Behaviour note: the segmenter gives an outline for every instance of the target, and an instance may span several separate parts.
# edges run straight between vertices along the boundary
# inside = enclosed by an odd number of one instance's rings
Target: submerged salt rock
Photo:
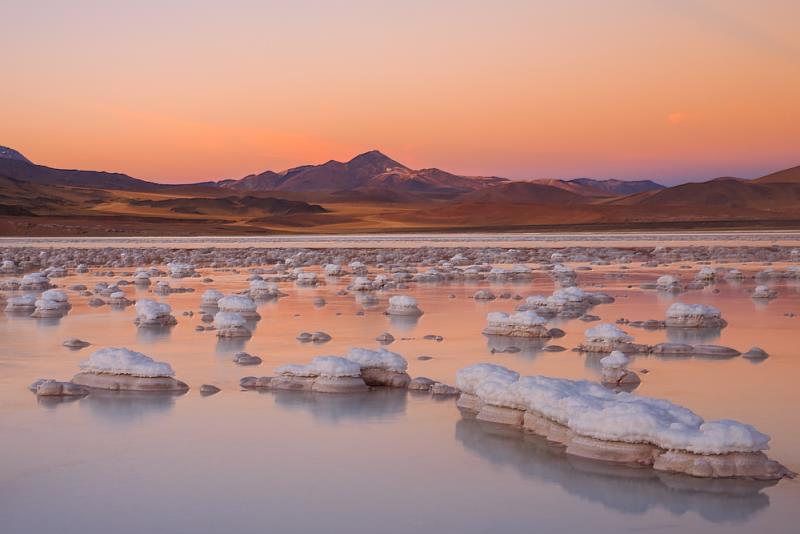
[[[90,345],[90,343],[76,338],[70,338],[62,343],[63,346],[72,349],[79,349],[84,348]]]
[[[762,360],[768,358],[769,354],[764,350],[759,347],[752,347],[746,352],[742,354],[742,357],[753,360]]]
[[[720,310],[714,307],[701,304],[687,304],[676,302],[668,308],[666,314],[665,325],[669,327],[692,328],[721,328],[727,326],[727,322],[722,318]]]
[[[35,393],[39,396],[84,396],[90,393],[88,389],[80,385],[70,382],[61,382],[53,380],[40,380],[35,383]]]
[[[432,395],[439,396],[454,396],[460,393],[458,389],[443,383],[437,382],[431,386],[430,390]]]
[[[388,345],[395,341],[394,337],[391,333],[387,332],[383,332],[376,337],[376,341],[380,342],[379,343]]]
[[[718,345],[703,344],[693,346],[693,354],[696,356],[716,357],[725,358],[739,356],[740,352],[732,348]]]
[[[213,395],[221,391],[219,387],[209,384],[204,384],[200,386],[199,391],[202,396],[208,396]]]
[[[510,315],[503,312],[492,312],[487,315],[487,325],[483,332],[484,335],[492,335],[518,337],[543,338],[549,337],[545,319],[539,316],[534,311],[521,311]]]
[[[687,344],[666,342],[668,343],[660,343],[653,346],[651,349],[652,354],[667,356],[685,356],[692,355],[694,352],[694,346]]]
[[[135,306],[136,314],[135,325],[142,327],[149,327],[154,326],[158,327],[176,325],[177,321],[171,313],[171,305],[147,299],[142,299],[137,301]]]
[[[79,365],[81,372],[73,376],[72,383],[98,389],[148,391],[184,391],[189,388],[186,384],[173,378],[174,372],[168,363],[156,361],[146,355],[124,348],[103,348],[93,353],[88,359],[81,361]]]
[[[413,297],[400,295],[396,295],[389,298],[389,306],[386,313],[390,315],[403,316],[420,316],[423,312],[418,307],[417,301]]]
[[[769,459],[763,452],[732,452],[721,454],[697,454],[685,451],[669,450],[658,456],[655,460],[653,466],[655,470],[689,474],[696,477],[713,478],[727,478],[740,477],[764,480],[773,480],[785,477],[792,477],[793,473],[777,462]]]
[[[416,377],[410,381],[408,385],[408,390],[429,391],[435,382],[435,381],[429,378],[425,377]]]
[[[238,352],[234,355],[233,360],[236,364],[245,366],[258,365],[262,363],[262,358],[255,356],[249,354],[245,352]]]
[[[495,300],[496,296],[491,291],[487,290],[479,290],[473,294],[473,300]]]

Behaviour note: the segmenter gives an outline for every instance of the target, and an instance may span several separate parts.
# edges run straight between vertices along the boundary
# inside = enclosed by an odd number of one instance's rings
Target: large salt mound
[[[644,443],[668,450],[676,449],[699,454],[724,454],[734,452],[757,452],[768,448],[769,437],[759,432],[749,425],[730,420],[706,421],[686,408],[674,404],[666,400],[643,397],[623,392],[615,393],[595,383],[537,376],[523,377],[513,382],[514,372],[501,367],[480,364],[459,370],[457,383],[461,389],[479,397],[482,402],[499,406],[524,409],[563,425],[576,434],[599,440],[628,443]]]
[[[250,297],[239,295],[228,295],[218,300],[217,305],[221,311],[230,312],[236,312],[242,314],[256,314],[257,305]]]
[[[607,341],[630,342],[634,338],[615,325],[610,323],[601,323],[585,331],[585,336],[587,340],[602,340]]]
[[[171,308],[169,304],[155,301],[148,299],[142,299],[137,301],[135,307],[137,318],[147,323],[159,321],[162,318],[171,314]]]
[[[700,304],[686,304],[679,302],[675,302],[667,309],[665,325],[669,327],[712,327],[719,328],[723,327],[727,324],[722,318],[720,310],[712,306]]]
[[[82,371],[92,373],[99,373],[136,376],[141,377],[174,377],[174,372],[169,363],[156,361],[141,353],[124,348],[104,348],[94,352],[88,359],[79,362],[79,366]]]

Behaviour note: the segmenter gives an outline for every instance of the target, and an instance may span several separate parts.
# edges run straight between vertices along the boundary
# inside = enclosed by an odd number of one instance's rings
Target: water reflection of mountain
[[[91,415],[103,421],[116,424],[128,424],[141,418],[168,412],[173,408],[176,399],[186,392],[152,392],[92,390],[88,396],[82,398],[80,402],[80,408],[87,408]]]
[[[475,453],[492,464],[513,467],[527,478],[558,484],[567,493],[625,514],[638,515],[655,508],[663,508],[675,515],[683,515],[689,512],[695,512],[705,519],[715,523],[735,523],[745,521],[770,504],[769,496],[760,491],[764,488],[773,485],[777,482],[724,479],[706,479],[663,473],[647,468],[633,468],[567,456],[560,447],[534,434],[504,426],[481,422],[472,417],[466,417],[456,423],[455,436],[465,449]]]
[[[493,350],[497,353],[505,353],[509,348],[513,347],[520,348],[519,352],[507,354],[519,355],[530,358],[538,356],[543,348],[547,344],[546,340],[538,338],[514,337],[508,336],[486,335],[487,343],[487,347],[490,352]]]
[[[407,401],[407,391],[403,389],[391,388],[378,388],[370,391],[359,393],[320,393],[304,391],[278,390],[265,390],[260,393],[273,395],[278,408],[289,411],[308,411],[314,419],[323,422],[335,424],[346,421],[390,420],[405,414]]]

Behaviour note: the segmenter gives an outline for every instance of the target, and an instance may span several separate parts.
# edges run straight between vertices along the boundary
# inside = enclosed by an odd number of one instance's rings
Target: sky
[[[400,1],[139,0],[135,2],[100,0],[0,0],[0,144],[15,148],[35,162],[54,167],[117,171],[158,182],[184,182],[228,178],[334,159],[342,161],[374,148],[413,168],[437,167],[461,174],[502,176],[520,179],[585,177],[657,180],[666,184],[728,176],[753,177],[800,164],[800,3],[796,0],[718,0]]]

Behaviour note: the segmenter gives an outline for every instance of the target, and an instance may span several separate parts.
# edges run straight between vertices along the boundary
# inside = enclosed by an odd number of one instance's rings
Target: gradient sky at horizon
[[[727,175],[750,177],[800,164],[800,2],[719,0],[499,1],[334,1],[177,0],[125,2],[90,0],[3,0],[0,4],[0,47],[5,51],[0,82],[0,144],[17,149],[37,163],[57,167],[120,171],[144,179],[173,183],[239,177],[250,173],[343,159],[376,148],[412,168],[437,167],[456,173],[520,178],[647,178],[669,183]]]

